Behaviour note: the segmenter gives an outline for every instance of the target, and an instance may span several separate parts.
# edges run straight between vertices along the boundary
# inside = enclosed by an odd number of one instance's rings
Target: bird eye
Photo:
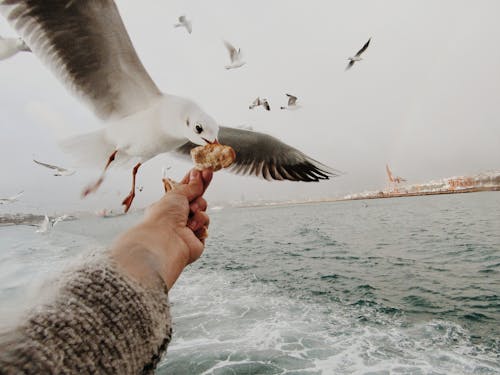
[[[201,125],[197,124],[195,127],[196,132],[199,134],[203,131],[203,127]]]

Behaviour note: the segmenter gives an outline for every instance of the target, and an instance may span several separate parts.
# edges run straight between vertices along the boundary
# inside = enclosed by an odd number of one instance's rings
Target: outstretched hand
[[[208,233],[209,218],[206,213],[207,203],[203,196],[214,174],[211,170],[200,171],[193,169],[174,188],[158,201],[147,209],[143,221],[123,234],[112,247],[112,256],[125,271],[143,283],[149,283],[155,275],[161,277],[170,289],[182,271],[184,267],[198,259],[204,250],[205,239]]]

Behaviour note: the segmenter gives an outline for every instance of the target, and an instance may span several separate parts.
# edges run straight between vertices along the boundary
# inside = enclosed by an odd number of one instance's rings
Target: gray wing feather
[[[160,92],[146,71],[138,57],[127,33],[114,1],[110,0],[85,0],[81,1],[55,0],[0,0],[0,11],[23,38],[37,56],[41,58],[67,86],[86,100],[98,116],[104,119],[112,117],[124,117],[146,107]]]
[[[223,144],[233,147],[236,153],[235,163],[230,167],[230,171],[239,174],[254,175],[269,180],[284,180],[309,182],[329,179],[340,174],[340,172],[326,166],[307,156],[300,151],[269,135],[247,130],[224,127],[220,127],[218,139]],[[197,146],[189,141],[175,151],[181,154],[189,155],[191,149]]]
[[[356,54],[357,58],[359,56],[366,50],[370,43],[371,39],[371,37],[364,45]]]

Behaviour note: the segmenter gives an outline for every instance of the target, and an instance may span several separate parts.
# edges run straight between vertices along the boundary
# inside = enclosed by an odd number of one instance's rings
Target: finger
[[[206,226],[203,226],[203,227],[196,231],[195,234],[198,239],[204,244],[205,243],[205,239],[208,238],[209,234],[208,229]]]
[[[209,185],[212,179],[213,175],[213,170],[211,169],[206,169],[202,171],[202,176],[204,187],[204,192],[205,192]]]
[[[201,211],[197,211],[188,222],[187,224],[190,229],[194,232],[195,232],[204,226],[208,227],[210,221],[209,217],[206,213]]]
[[[189,182],[176,186],[175,192],[179,193],[185,196],[190,202],[203,194],[203,182],[201,176],[201,172],[195,169],[192,169],[189,174]]]
[[[207,203],[205,199],[203,197],[199,197],[194,200],[194,201],[190,203],[190,210],[193,214],[194,213],[198,211],[206,211],[207,207]]]

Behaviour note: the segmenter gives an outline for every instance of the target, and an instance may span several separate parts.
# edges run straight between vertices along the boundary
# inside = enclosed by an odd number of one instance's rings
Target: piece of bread
[[[236,153],[232,147],[216,143],[214,144],[208,144],[204,146],[199,146],[192,149],[190,153],[196,169],[201,170],[211,168],[215,171],[229,167],[236,160]]]

